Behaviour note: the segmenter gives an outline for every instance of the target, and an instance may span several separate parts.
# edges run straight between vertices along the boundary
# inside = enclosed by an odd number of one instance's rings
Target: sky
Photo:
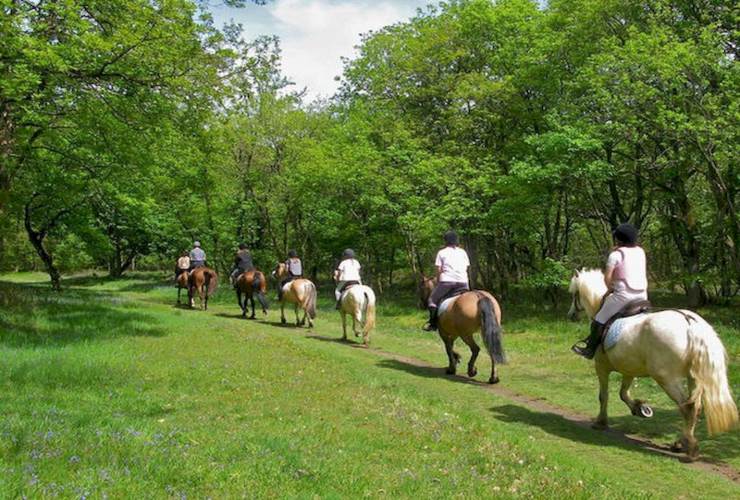
[[[341,57],[351,57],[356,53],[354,48],[360,41],[360,34],[405,20],[415,15],[417,9],[436,2],[429,0],[274,0],[263,6],[249,4],[243,8],[212,7],[214,18],[219,26],[232,20],[243,25],[245,39],[253,39],[261,35],[278,35],[281,40],[283,73],[295,83],[295,91],[307,87],[307,98],[329,97],[337,90],[339,82],[335,81],[335,76],[341,76],[342,68]]]

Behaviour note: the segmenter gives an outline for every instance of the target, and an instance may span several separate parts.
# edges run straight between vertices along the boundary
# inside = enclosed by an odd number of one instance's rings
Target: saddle
[[[460,286],[460,287],[452,289],[442,297],[439,301],[439,306],[437,311],[438,317],[444,314],[451,304],[452,300],[453,299],[471,290],[469,288]]]
[[[349,281],[345,282],[340,290],[340,294],[344,294],[350,287],[361,284],[359,283],[361,282],[352,280],[353,281]]]
[[[652,309],[652,305],[649,300],[640,299],[628,303],[623,307],[621,311],[609,319],[605,324],[602,330],[602,341],[612,325],[616,320],[648,312]]]

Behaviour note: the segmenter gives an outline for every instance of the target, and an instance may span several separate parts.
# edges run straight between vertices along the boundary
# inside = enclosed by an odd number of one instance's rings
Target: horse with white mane
[[[347,315],[352,316],[352,328],[356,337],[359,337],[362,333],[363,343],[366,347],[369,343],[370,333],[375,326],[375,310],[376,298],[373,290],[368,286],[360,284],[350,286],[343,291],[340,300],[340,306],[339,310],[341,315],[343,332],[342,340],[347,340]],[[358,325],[362,325],[362,330],[358,330]]]
[[[703,405],[709,434],[721,433],[730,429],[738,423],[738,411],[728,385],[725,349],[713,328],[696,313],[686,310],[666,310],[622,319],[621,332],[613,345],[599,348],[595,357],[595,368],[599,381],[600,412],[594,424],[595,428],[607,428],[608,377],[613,370],[622,374],[620,396],[635,416],[652,417],[652,410],[644,402],[631,399],[629,389],[635,377],[652,377],[677,404],[685,422],[682,436],[673,446],[674,451],[685,451],[692,461],[698,456],[698,446],[694,431]],[[576,320],[579,311],[584,311],[591,319],[598,311],[607,289],[602,271],[585,269],[577,272],[571,280],[569,290],[573,297],[568,316]],[[688,380],[688,392],[683,382]]]

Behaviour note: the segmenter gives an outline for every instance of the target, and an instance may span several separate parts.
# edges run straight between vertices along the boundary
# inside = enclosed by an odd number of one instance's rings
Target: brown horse
[[[189,287],[188,292],[190,308],[194,308],[194,298],[196,293],[199,295],[201,308],[207,311],[208,299],[216,291],[218,280],[218,274],[212,269],[205,267],[197,267],[190,272]]]
[[[255,269],[247,271],[238,276],[235,286],[238,303],[242,311],[242,317],[246,317],[248,308],[248,300],[251,304],[251,314],[250,319],[255,319],[255,306],[254,295],[256,295],[262,307],[262,312],[267,315],[268,303],[265,295],[267,288],[267,281],[264,275],[261,271]],[[244,299],[242,303],[242,294],[244,294]]]
[[[184,289],[189,290],[189,271],[184,271],[176,278],[176,282],[178,293],[177,300],[177,304],[180,305],[181,303],[181,291]]]
[[[426,310],[428,307],[429,298],[434,288],[437,284],[437,277],[428,277],[422,273],[419,281],[417,290],[419,299],[419,305],[420,309]]]
[[[313,327],[313,320],[316,316],[316,307],[317,293],[315,285],[309,280],[301,278],[297,278],[285,285],[280,302],[281,316],[281,321],[284,325],[287,322],[284,314],[284,307],[285,303],[290,303],[294,304],[297,326],[303,326],[308,320],[308,328]],[[272,275],[280,281],[288,276],[288,270],[284,263],[278,263]],[[299,308],[304,311],[303,319],[299,319]]]
[[[496,363],[506,363],[502,342],[501,311],[499,304],[492,295],[484,291],[470,291],[449,300],[446,307],[441,307],[438,322],[439,334],[444,343],[449,362],[447,374],[455,374],[457,365],[460,360],[460,356],[453,348],[454,341],[459,337],[470,347],[471,353],[467,373],[469,377],[474,377],[477,373],[475,364],[480,348],[474,340],[473,334],[480,331],[485,345],[491,358],[492,370],[488,382],[494,384],[499,382]]]

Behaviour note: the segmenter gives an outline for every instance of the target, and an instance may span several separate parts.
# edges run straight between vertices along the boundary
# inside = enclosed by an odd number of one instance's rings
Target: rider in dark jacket
[[[236,281],[239,275],[243,273],[254,269],[254,267],[251,254],[247,248],[246,244],[241,243],[234,259],[234,267],[231,273],[230,277],[232,284],[236,285]]]

